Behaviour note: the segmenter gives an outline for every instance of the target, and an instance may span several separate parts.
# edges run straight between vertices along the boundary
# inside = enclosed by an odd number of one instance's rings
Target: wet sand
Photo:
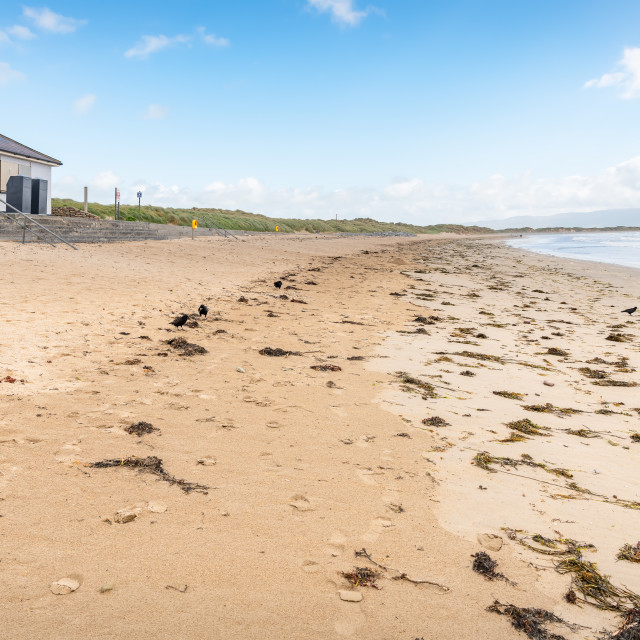
[[[614,560],[621,543],[635,543],[637,511],[612,503],[612,496],[631,501],[640,499],[633,471],[640,446],[628,437],[640,428],[637,388],[595,386],[576,369],[586,366],[609,372],[612,379],[634,381],[637,375],[610,364],[583,364],[593,357],[638,366],[637,321],[617,313],[633,301],[624,294],[636,272],[529,255],[491,241],[440,237],[427,239],[272,237],[83,246],[79,252],[3,243],[0,360],[0,385],[0,507],[2,616],[7,637],[90,638],[444,638],[513,638],[520,637],[505,618],[485,610],[495,600],[550,609],[595,631],[618,620],[586,604],[580,610],[562,601],[570,579],[554,572],[551,561],[518,544],[525,532],[587,540],[599,548],[592,556],[612,579],[640,591],[640,566]],[[517,458],[524,452],[550,466],[571,469],[573,481],[536,468],[505,467],[493,474],[470,463],[478,451]],[[101,460],[159,457],[169,477],[204,486],[193,491],[127,466],[92,468]],[[502,423],[526,417],[552,431],[523,442],[497,443],[510,432]],[[488,551],[513,583],[487,580],[471,571],[472,553]],[[436,385],[437,399],[406,392],[394,372],[402,370]],[[359,566],[379,570],[378,588],[351,585],[341,574]],[[211,310],[208,318],[180,331],[167,323],[181,312],[194,313],[203,301]],[[586,412],[565,417],[527,412],[521,405],[548,402]],[[187,358],[165,342],[180,336],[208,351]],[[67,595],[53,595],[50,584],[68,576],[81,586]],[[570,481],[610,499],[602,503],[563,486]],[[452,355],[465,350],[497,355],[506,363]],[[138,437],[125,430],[143,420],[159,430]],[[600,432],[598,438],[580,438],[562,430],[585,427]],[[280,358],[260,354],[265,346],[301,353]],[[522,402],[493,395],[494,389],[527,393]],[[631,343],[605,341],[611,330],[632,334]],[[423,418],[441,416],[450,426],[425,427]],[[413,322],[416,315],[440,317],[433,325]],[[568,351],[566,358],[543,354],[551,346]],[[363,549],[387,571],[354,553]],[[511,540],[501,527],[524,531]],[[616,414],[587,413],[604,407]],[[552,498],[555,492],[582,498]],[[510,360],[545,366],[539,370]],[[535,480],[503,473],[514,470]]]

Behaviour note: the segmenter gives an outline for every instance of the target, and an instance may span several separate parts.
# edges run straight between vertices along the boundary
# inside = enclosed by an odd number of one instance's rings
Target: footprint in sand
[[[312,560],[304,560],[301,564],[301,569],[306,573],[317,573],[321,568],[320,564]]]
[[[347,540],[345,536],[339,532],[335,532],[331,537],[328,542],[324,549],[325,552],[333,557],[337,557],[341,556],[344,552]]]
[[[266,423],[266,427],[273,429],[279,429],[284,427],[285,426],[281,423],[277,421],[270,421]]]
[[[380,534],[394,526],[392,521],[383,516],[380,516],[371,521],[369,530],[362,536],[362,540],[366,543],[373,543],[379,538]]]
[[[288,504],[298,511],[309,511],[314,510],[309,500],[305,495],[301,494],[295,494],[289,499]]]
[[[373,476],[380,475],[384,475],[383,471],[375,471],[371,469],[358,469],[357,473],[361,481],[366,484],[372,486],[378,484],[376,480]]]
[[[358,603],[340,601],[340,607],[344,611],[334,623],[334,629],[338,635],[347,637],[355,634],[366,621],[366,617],[362,612]]]

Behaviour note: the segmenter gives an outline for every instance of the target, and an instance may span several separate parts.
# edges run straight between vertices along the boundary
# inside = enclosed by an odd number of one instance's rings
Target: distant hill
[[[625,227],[640,227],[640,208],[632,209],[602,210],[603,211],[564,213],[547,216],[522,216],[512,217],[500,220],[485,220],[475,223],[495,230],[529,228],[535,229],[560,227],[565,228],[573,228],[577,227],[584,228]]]
[[[212,208],[202,208],[180,209],[149,206],[141,206],[141,220],[145,222],[186,226],[191,226],[193,218],[199,219],[199,226],[206,226],[204,214],[209,216],[219,226],[225,229],[264,232],[275,232],[277,226],[280,232],[286,233],[299,232],[319,232],[364,233],[401,232],[417,234],[455,233],[466,234],[493,233],[492,229],[486,227],[451,224],[443,224],[420,226],[400,222],[396,223],[381,222],[368,218],[360,218],[349,220],[335,220],[272,218],[262,215],[236,210],[232,211]],[[88,211],[104,219],[114,218],[114,204],[88,203]],[[120,213],[122,220],[138,220],[138,205],[121,205]],[[52,207],[70,206],[82,209],[83,203],[67,199],[52,199]]]

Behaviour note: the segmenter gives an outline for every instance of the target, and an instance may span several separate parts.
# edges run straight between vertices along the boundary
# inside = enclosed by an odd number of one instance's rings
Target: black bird
[[[203,304],[201,304],[198,309],[198,312],[200,316],[203,316],[204,314],[205,320],[209,311],[209,308]]]
[[[283,282],[279,280],[275,282],[274,283],[274,287],[278,289],[280,289],[282,286]]]
[[[184,314],[177,317],[172,321],[169,323],[171,324],[177,328],[181,327],[186,324],[189,318],[187,314]]]
[[[622,312],[630,315],[634,313],[638,308],[637,306],[635,307],[623,310]]]

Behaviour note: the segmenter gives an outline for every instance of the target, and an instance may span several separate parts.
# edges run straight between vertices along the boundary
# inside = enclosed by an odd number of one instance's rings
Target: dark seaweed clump
[[[296,356],[301,356],[302,354],[296,351],[289,351],[278,348],[265,347],[259,351],[259,354],[262,355],[276,357],[281,357],[293,355]]]
[[[142,421],[132,424],[125,429],[126,432],[133,435],[141,436],[145,434],[151,433],[155,431],[159,431],[159,429],[155,427],[150,423]]]
[[[640,563],[640,542],[633,546],[627,543],[623,546],[618,553],[616,557],[619,560],[624,560],[636,563]]]
[[[564,636],[551,632],[544,626],[549,623],[563,624],[568,627],[574,630],[574,626],[567,623],[562,619],[553,613],[543,609],[518,607],[512,604],[502,604],[497,600],[492,604],[486,610],[492,612],[509,617],[512,625],[515,629],[524,633],[533,640],[565,640]]]
[[[441,427],[450,426],[450,423],[447,422],[442,418],[438,416],[434,416],[432,417],[426,418],[422,420],[423,424],[428,426]]]
[[[527,435],[548,435],[548,428],[536,424],[527,418],[510,422],[505,425],[514,430]]]
[[[560,356],[564,357],[569,356],[569,352],[565,350],[559,348],[554,347],[548,348],[546,353],[549,355]]]
[[[132,456],[131,457],[105,460],[89,464],[89,467],[95,468],[125,467],[138,469],[141,472],[149,473],[170,484],[179,486],[185,493],[196,492],[207,494],[209,487],[201,484],[189,482],[182,479],[178,479],[170,474],[165,470],[161,459],[155,456],[150,456],[143,458]]]
[[[184,337],[177,337],[166,341],[167,344],[180,353],[180,355],[187,356],[200,355],[208,353],[207,349],[199,345],[193,343],[189,343]]]
[[[475,572],[479,573],[489,580],[504,580],[512,584],[510,580],[503,574],[496,571],[498,565],[497,561],[493,560],[487,553],[482,551],[472,555],[474,559],[472,566],[472,568]]]

